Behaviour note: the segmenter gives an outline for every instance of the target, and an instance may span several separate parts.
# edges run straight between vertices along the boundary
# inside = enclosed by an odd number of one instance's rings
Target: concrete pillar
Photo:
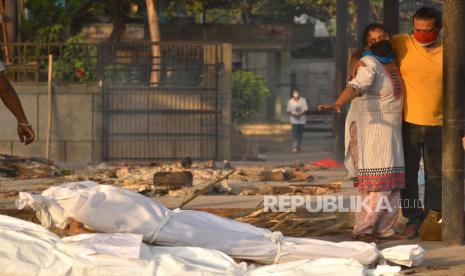
[[[464,154],[461,140],[464,135],[465,118],[465,84],[463,80],[465,76],[465,3],[463,0],[445,0],[444,3],[444,66],[444,71],[443,132],[443,160],[442,164],[443,202],[442,200],[443,207],[442,218],[443,216],[442,240],[447,243],[457,245],[462,245],[464,240]]]
[[[392,34],[396,34],[399,33],[399,0],[384,0],[383,3],[383,9],[384,23],[392,33]]]
[[[287,103],[290,97],[291,89],[291,85],[290,81],[291,75],[291,66],[292,58],[290,50],[283,50],[279,55],[278,65],[279,79],[278,88],[277,86],[279,92],[275,100],[275,108],[277,117],[280,121],[285,122],[289,122],[289,117],[286,111]]]
[[[221,59],[223,64],[221,72],[219,78],[219,92],[221,96],[220,99],[222,99],[222,121],[219,123],[222,123],[222,128],[219,129],[222,130],[222,137],[220,137],[218,145],[220,145],[223,147],[219,151],[219,156],[218,157],[222,160],[231,160],[232,156],[232,44],[228,44],[224,43],[226,44],[222,44]]]
[[[347,75],[348,51],[348,34],[347,30],[348,14],[348,5],[346,0],[337,0],[336,15],[336,60],[335,99],[339,96],[340,92],[345,88]],[[334,122],[335,144],[335,158],[340,162],[344,160],[344,151],[345,113],[344,111],[340,114],[336,114]]]
[[[270,93],[270,95],[267,100],[267,119],[268,121],[272,121],[276,120],[275,107],[275,103],[276,97],[279,91],[277,88],[277,84],[276,80],[277,76],[277,72],[276,53],[274,52],[268,52],[267,55],[267,82]]]

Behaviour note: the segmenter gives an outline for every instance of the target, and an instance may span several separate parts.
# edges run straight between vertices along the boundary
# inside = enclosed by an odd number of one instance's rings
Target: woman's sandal
[[[354,239],[358,241],[360,241],[368,243],[378,243],[379,241],[374,235],[366,233],[361,234],[357,235],[356,235]]]

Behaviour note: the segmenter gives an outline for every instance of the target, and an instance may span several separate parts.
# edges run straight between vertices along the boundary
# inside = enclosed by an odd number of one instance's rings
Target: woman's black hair
[[[380,29],[387,33],[389,36],[390,37],[392,36],[391,32],[389,30],[385,25],[378,23],[370,23],[364,30],[361,38],[362,40],[362,45],[364,48],[368,46],[368,36],[369,32],[373,31],[377,29]]]
[[[412,19],[430,20],[435,20],[434,25],[437,29],[441,29],[442,27],[442,12],[437,9],[433,7],[423,7],[419,9],[418,9],[414,15]]]

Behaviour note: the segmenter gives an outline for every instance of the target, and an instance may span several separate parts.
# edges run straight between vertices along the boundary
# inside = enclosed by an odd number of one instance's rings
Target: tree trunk
[[[399,0],[384,0],[383,3],[384,25],[390,30],[393,35],[399,33]]]
[[[4,11],[4,15],[6,18],[8,34],[8,39],[10,43],[18,42],[17,41],[17,23],[18,5],[18,1],[16,0],[6,0],[5,2]]]
[[[111,15],[113,24],[113,28],[111,33],[108,39],[108,41],[114,41],[112,42],[120,41],[124,32],[125,28],[124,20],[124,16],[121,12],[120,8],[121,6],[122,0],[112,0],[111,3]]]
[[[442,230],[442,239],[446,244],[463,245],[464,241],[463,207],[464,199],[464,153],[462,149],[461,141],[465,131],[464,127],[465,123],[464,93],[465,87],[463,80],[465,73],[465,65],[463,61],[465,58],[465,3],[460,0],[445,0],[444,5],[444,65],[443,63],[444,77],[443,125],[442,152],[443,156],[442,163],[442,217],[443,221]]]
[[[348,45],[348,34],[347,30],[348,14],[348,3],[344,0],[337,0],[336,13],[336,93],[335,98],[339,97],[339,94],[345,87],[347,75]],[[341,114],[336,114],[334,122],[335,138],[335,155],[337,161],[344,161],[344,137],[346,113],[344,110]]]
[[[1,16],[2,34],[3,35],[4,51],[3,61],[6,65],[10,65],[12,62],[10,56],[9,38],[8,33],[7,25],[6,16]],[[3,14],[5,13],[5,2],[4,0],[0,0],[0,13]]]
[[[150,81],[152,86],[158,86],[160,82],[161,57],[160,42],[160,34],[158,22],[159,22],[158,16],[156,8],[156,0],[146,0],[147,13],[149,29],[150,37],[150,41],[152,44],[151,50],[152,54],[151,71],[151,76]]]

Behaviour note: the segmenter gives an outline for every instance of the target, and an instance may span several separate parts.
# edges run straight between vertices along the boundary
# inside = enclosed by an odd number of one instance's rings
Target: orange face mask
[[[430,45],[431,44],[435,41],[438,36],[438,32],[436,31],[432,32],[416,32],[413,34],[415,39],[421,44],[424,46]]]

